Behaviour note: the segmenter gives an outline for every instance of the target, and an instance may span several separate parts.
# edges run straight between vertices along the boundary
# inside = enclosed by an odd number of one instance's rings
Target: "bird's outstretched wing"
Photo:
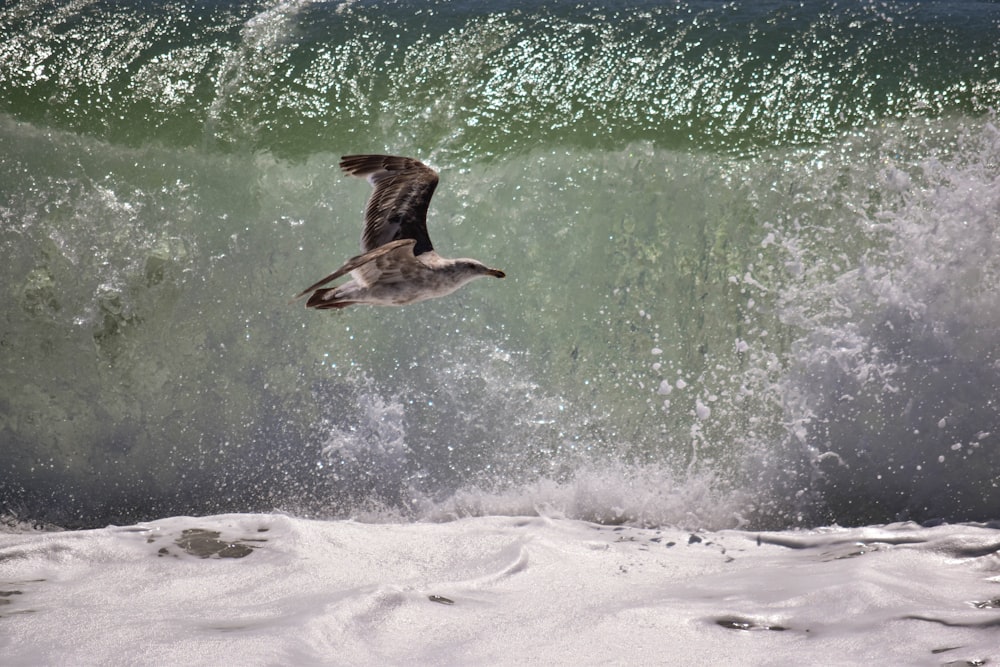
[[[434,170],[415,159],[405,157],[381,155],[352,155],[343,157],[340,162],[341,169],[347,174],[366,178],[374,188],[366,204],[361,249],[367,253],[393,241],[405,239],[415,239],[414,256],[434,249],[427,231],[427,215],[429,204],[438,183],[438,175]]]
[[[414,245],[415,241],[411,239],[401,239],[381,246],[373,250],[351,258],[333,273],[308,287],[293,297],[293,301],[355,270],[362,269],[370,263],[400,248]]]

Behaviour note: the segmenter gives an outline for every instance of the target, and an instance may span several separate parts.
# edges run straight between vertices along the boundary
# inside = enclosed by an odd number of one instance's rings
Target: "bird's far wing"
[[[429,204],[438,183],[438,175],[433,169],[414,159],[405,157],[380,155],[355,155],[343,157],[340,162],[341,170],[350,175],[366,178],[374,188],[365,207],[365,222],[362,237],[362,248],[366,253],[394,240],[412,239],[416,241],[413,251],[416,256],[434,249],[427,231],[427,215]]]
[[[310,292],[329,283],[354,270],[361,269],[370,263],[398,249],[413,246],[415,242],[413,239],[402,239],[381,246],[373,250],[351,258],[333,273],[306,288],[291,300],[296,300]]]

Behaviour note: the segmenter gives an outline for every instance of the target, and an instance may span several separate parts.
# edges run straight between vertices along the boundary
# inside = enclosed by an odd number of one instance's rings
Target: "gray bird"
[[[490,268],[475,259],[445,259],[435,252],[427,231],[426,221],[429,204],[438,182],[438,173],[413,158],[382,155],[353,155],[343,157],[338,165],[346,174],[367,178],[373,189],[365,208],[361,248],[363,253],[350,259],[336,271],[297,294],[295,300],[313,291],[305,306],[320,309],[338,309],[355,304],[398,306],[447,295],[473,280],[482,276],[505,277],[504,271]],[[348,273],[352,280],[335,287],[322,287]]]

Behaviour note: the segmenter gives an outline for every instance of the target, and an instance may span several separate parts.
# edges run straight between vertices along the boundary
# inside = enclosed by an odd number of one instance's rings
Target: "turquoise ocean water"
[[[79,528],[180,514],[282,510],[306,516],[434,519],[472,514],[550,511],[601,522],[758,527],[1000,519],[1000,4],[959,0],[932,2],[105,2],[5,2],[0,16],[0,515]],[[506,281],[478,281],[449,298],[398,309],[353,308],[337,313],[310,312],[287,299],[356,253],[367,184],[339,175],[338,157],[362,151],[414,156],[439,169],[442,181],[431,207],[430,231],[442,255],[475,257],[508,272]]]

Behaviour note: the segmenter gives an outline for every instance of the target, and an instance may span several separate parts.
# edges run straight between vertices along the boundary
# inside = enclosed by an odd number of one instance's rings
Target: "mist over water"
[[[134,4],[126,8],[83,2],[56,8],[22,3],[3,10],[0,241],[5,304],[0,332],[0,511],[26,519],[86,527],[174,514],[281,509],[310,516],[429,519],[484,513],[548,512],[599,521],[720,527],[996,518],[998,338],[997,223],[1000,212],[996,10],[974,3],[837,7],[645,4],[631,9],[402,3]],[[287,298],[356,253],[367,184],[338,174],[341,153],[383,151],[416,156],[441,170],[441,183],[431,207],[430,231],[442,255],[475,257],[507,271],[506,281],[478,282],[448,298],[399,309],[356,308],[333,314],[308,312]]]
[[[779,386],[789,408],[792,435],[812,452],[822,477],[817,486],[828,516],[857,515],[860,520],[877,520],[890,507],[898,518],[958,515],[969,511],[987,517],[1000,502],[996,464],[998,362],[997,357],[997,221],[1000,214],[1000,190],[996,187],[1000,134],[992,119],[980,129],[919,131],[926,156],[908,165],[889,159],[874,181],[879,207],[863,212],[858,232],[874,240],[856,264],[817,285],[807,278],[808,294],[784,303],[785,319],[805,331],[792,347],[790,372]]]

